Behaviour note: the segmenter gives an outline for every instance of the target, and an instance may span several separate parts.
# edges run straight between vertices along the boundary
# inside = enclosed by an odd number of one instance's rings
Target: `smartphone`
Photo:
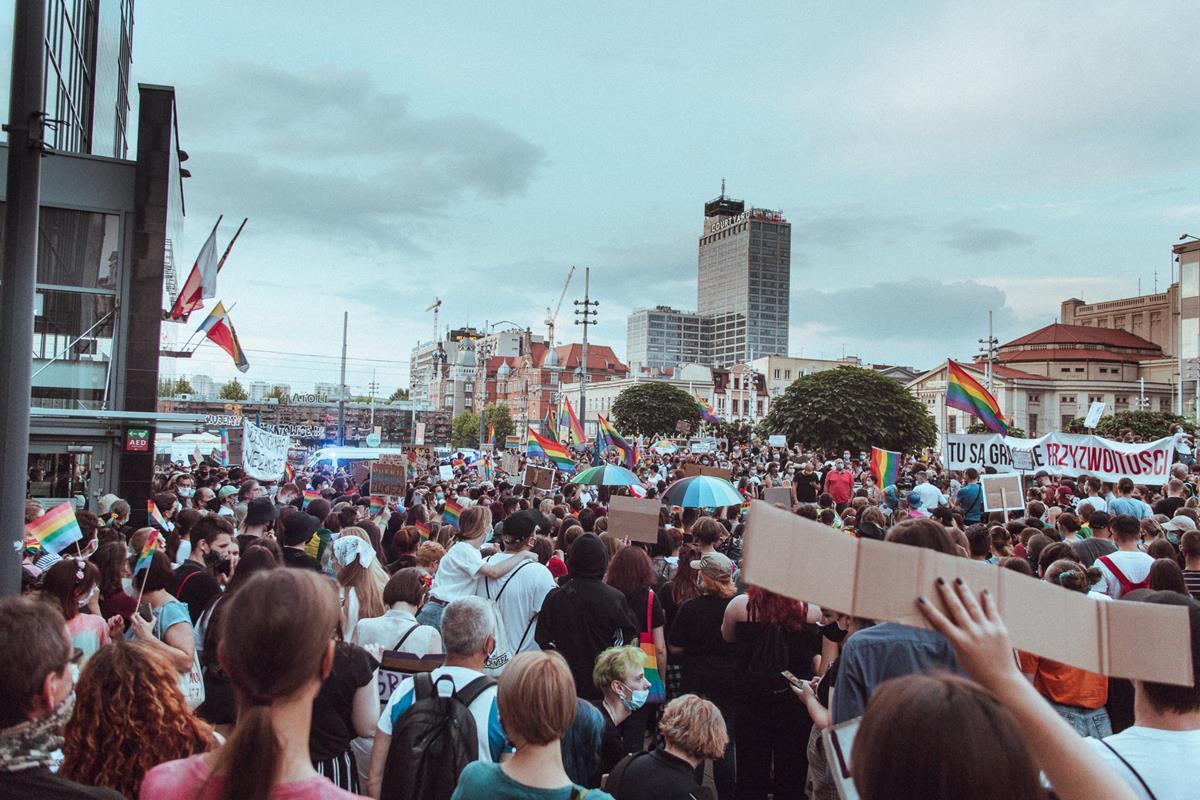
[[[785,670],[779,673],[790,683],[800,689],[805,684],[805,681],[801,680],[789,671]]]
[[[144,601],[138,608],[137,613],[147,622],[153,622],[153,617],[152,610],[150,604]]]

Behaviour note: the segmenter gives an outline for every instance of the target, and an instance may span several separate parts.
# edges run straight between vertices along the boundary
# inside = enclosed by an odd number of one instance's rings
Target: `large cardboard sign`
[[[504,472],[510,475],[515,475],[519,468],[519,458],[513,453],[509,452],[505,452],[502,458],[501,467]]]
[[[523,485],[535,488],[547,490],[553,490],[555,474],[555,470],[551,468],[540,467],[533,465],[526,465],[521,481]]]
[[[1036,439],[1028,439],[990,434],[975,435],[946,433],[943,463],[948,469],[959,470],[974,467],[983,473],[985,467],[991,467],[998,472],[1015,472],[1013,450],[1029,450],[1032,454],[1032,469],[1045,470],[1051,474],[1075,477],[1086,474],[1096,476],[1105,481],[1115,482],[1123,477],[1129,477],[1139,484],[1160,485],[1167,481],[1174,456],[1174,440],[1170,437],[1147,443],[1129,444],[1093,435],[1052,433]]]
[[[289,437],[271,433],[249,421],[243,420],[242,465],[245,475],[263,481],[279,481],[282,477],[290,443]]]
[[[370,464],[370,477],[371,493],[377,496],[392,495],[404,497],[406,491],[407,471],[407,461],[404,457],[384,456]]]
[[[921,595],[945,611],[935,584],[936,578],[964,580],[975,593],[987,589],[995,600],[1015,648],[1092,672],[1131,679],[1190,686],[1193,680],[1188,609],[1184,607],[1128,602],[1104,602],[1013,571],[923,548],[867,539],[856,539],[760,501],[751,504],[748,526],[754,533],[746,538],[744,568],[747,582],[781,594],[855,616],[929,628],[916,603]]]
[[[686,477],[705,475],[719,477],[729,481],[731,474],[730,470],[716,467],[711,467],[689,462],[682,465],[682,471]]]
[[[629,497],[621,495],[614,495],[610,499],[608,511],[608,532],[619,538],[627,537],[634,542],[657,543],[659,516],[661,505],[660,501]]]
[[[764,500],[772,505],[781,504],[785,509],[790,509],[792,505],[792,499],[791,488],[787,487],[773,487],[764,490]]]
[[[983,495],[985,512],[1002,511],[1019,511],[1025,509],[1022,480],[1022,475],[1014,473],[987,475],[980,476],[980,482]]]

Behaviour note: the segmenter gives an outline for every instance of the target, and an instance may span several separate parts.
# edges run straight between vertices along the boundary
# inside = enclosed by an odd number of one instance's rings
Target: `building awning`
[[[63,409],[34,407],[30,409],[31,435],[120,436],[129,425],[153,425],[158,432],[177,434],[199,433],[205,431],[205,418],[204,414],[115,411],[101,411],[85,409]]]

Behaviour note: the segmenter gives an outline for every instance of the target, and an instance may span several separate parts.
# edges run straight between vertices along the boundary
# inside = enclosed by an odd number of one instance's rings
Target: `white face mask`
[[[190,498],[194,497],[196,490],[193,488],[179,487],[178,492],[179,496],[183,498]]]
[[[132,577],[123,577],[121,580],[122,591],[128,596],[133,597],[137,597],[133,587],[133,581]]]
[[[97,587],[93,586],[90,592],[84,597],[80,599],[79,604],[80,608],[86,607],[91,601],[98,591]]]

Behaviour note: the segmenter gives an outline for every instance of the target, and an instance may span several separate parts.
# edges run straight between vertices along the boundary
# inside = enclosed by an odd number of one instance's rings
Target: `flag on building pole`
[[[203,300],[215,296],[218,267],[216,239],[218,228],[224,216],[220,216],[202,247],[186,280],[175,301],[170,313],[171,320],[186,319],[189,314],[200,309],[203,304]]]
[[[241,347],[235,331],[222,302],[218,302],[197,331],[203,333],[232,357],[237,368],[243,373],[249,370],[249,363],[244,351]]]

